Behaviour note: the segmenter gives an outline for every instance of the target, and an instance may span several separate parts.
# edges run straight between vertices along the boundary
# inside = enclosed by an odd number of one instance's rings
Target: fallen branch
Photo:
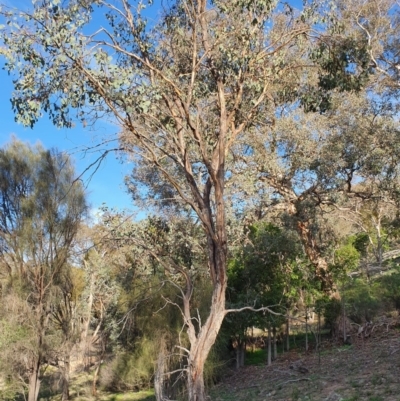
[[[237,387],[236,390],[243,390],[253,388],[257,388],[260,386],[258,385],[253,385],[249,386]]]
[[[274,372],[278,372],[284,374],[292,376],[296,376],[296,374],[290,371],[278,369],[273,369],[272,371]]]
[[[308,378],[301,378],[297,379],[294,379],[288,380],[284,382],[277,384],[277,386],[282,386],[280,385],[286,384],[292,382],[306,381],[310,381],[310,379]]]

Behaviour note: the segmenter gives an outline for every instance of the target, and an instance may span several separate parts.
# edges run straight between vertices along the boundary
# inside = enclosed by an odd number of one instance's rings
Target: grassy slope
[[[306,355],[295,351],[280,355],[277,360],[270,367],[264,366],[247,366],[238,372],[232,372],[231,376],[214,388],[211,393],[213,401],[340,401],[400,401],[400,332],[399,328],[386,331],[386,326],[376,327],[372,337],[364,341],[358,339],[350,346],[337,346],[333,344],[326,344],[320,355],[312,351]],[[306,367],[309,373],[301,373],[296,369],[296,365]],[[295,369],[289,369],[294,364]]]

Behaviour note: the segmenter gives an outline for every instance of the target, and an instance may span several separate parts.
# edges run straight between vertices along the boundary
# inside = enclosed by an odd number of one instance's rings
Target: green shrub
[[[366,321],[371,321],[379,312],[382,308],[382,293],[380,284],[378,282],[368,283],[361,279],[356,279],[343,292],[344,301],[345,299],[347,316],[355,322],[360,324]]]
[[[340,300],[334,299],[326,299],[319,302],[319,309],[322,309],[325,323],[326,327],[330,329],[331,330],[335,330],[336,324],[342,310],[342,306]]]
[[[125,352],[117,353],[114,359],[103,367],[102,366],[100,383],[103,388],[107,390],[117,391],[128,390],[137,390],[147,389],[152,386],[152,380],[154,375],[155,363],[158,354],[156,341],[145,338],[142,338],[133,353]]]
[[[400,270],[399,272],[393,273],[389,275],[383,276],[379,281],[382,288],[382,292],[384,299],[388,305],[386,305],[390,308],[394,308],[400,311]]]

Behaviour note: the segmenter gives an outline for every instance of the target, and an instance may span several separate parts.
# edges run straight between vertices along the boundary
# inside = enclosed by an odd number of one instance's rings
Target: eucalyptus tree
[[[256,127],[250,134],[251,140],[244,138],[242,147],[250,148],[252,152],[240,153],[242,164],[239,168],[245,172],[249,169],[258,170],[253,180],[259,188],[261,184],[273,191],[267,202],[259,196],[259,207],[261,214],[269,213],[273,210],[289,217],[303,242],[304,248],[320,279],[324,291],[335,297],[339,295],[329,268],[329,258],[335,245],[340,239],[335,227],[341,217],[361,227],[361,210],[369,209],[376,226],[378,239],[384,210],[389,211],[397,204],[399,189],[399,176],[398,117],[391,107],[383,104],[380,97],[360,94],[337,93],[331,96],[330,107],[322,117],[299,110],[283,110],[272,128]]]
[[[57,337],[57,329],[53,318],[61,305],[58,301],[61,293],[63,298],[68,297],[68,290],[65,280],[68,275],[68,262],[80,222],[86,211],[84,191],[79,181],[75,181],[74,171],[69,157],[54,150],[48,152],[39,145],[32,147],[16,139],[0,150],[0,253],[1,281],[3,286],[2,297],[4,302],[14,304],[14,316],[2,315],[2,324],[7,324],[9,320],[20,326],[19,331],[28,333],[29,340],[19,345],[18,353],[13,354],[16,367],[24,366],[24,371],[19,373],[21,377],[28,380],[28,400],[33,401],[37,399],[44,366],[54,359],[59,342],[54,342]],[[70,315],[65,323],[68,327],[72,323]]]
[[[360,45],[364,43],[364,54],[359,54],[361,62],[367,67],[360,77],[367,89],[366,94],[348,94],[337,90],[326,105],[323,118],[294,109],[281,109],[275,125],[271,128],[260,125],[254,131],[252,141],[245,140],[244,146],[253,148],[254,153],[248,152],[244,160],[250,167],[259,171],[259,179],[275,191],[276,208],[281,208],[292,218],[309,258],[322,282],[322,288],[332,296],[339,296],[328,264],[329,242],[335,241],[326,214],[341,206],[356,213],[361,203],[373,202],[379,199],[381,203],[397,202],[398,192],[398,126],[399,64],[400,66],[398,32],[400,19],[398,2],[391,0],[377,1],[335,2],[337,13],[327,28],[335,31],[356,54]],[[311,56],[322,60],[328,68],[327,74],[319,76],[320,81],[329,86],[333,84],[343,89],[348,85],[357,87],[357,83],[328,72],[335,65],[347,69],[354,67],[347,56],[335,59],[327,55],[333,48],[328,44],[331,39],[325,39]],[[365,182],[364,191],[355,184]],[[325,239],[321,241],[321,233],[325,233]],[[312,97],[314,92],[310,91],[308,96]],[[320,106],[325,106],[323,99]]]
[[[187,358],[186,369],[188,397],[191,401],[205,399],[203,374],[205,361],[215,340],[224,317],[230,310],[225,308],[226,273],[229,242],[227,234],[225,182],[234,178],[227,164],[231,150],[240,137],[247,136],[253,127],[273,125],[278,110],[286,105],[294,107],[300,103],[309,111],[325,110],[329,105],[329,92],[337,87],[341,90],[359,90],[366,78],[369,56],[365,51],[366,41],[356,43],[340,35],[327,17],[318,13],[313,5],[306,5],[301,13],[286,4],[278,5],[276,1],[216,0],[210,3],[205,0],[175,1],[164,9],[158,23],[148,23],[143,12],[148,2],[131,3],[127,0],[113,1],[75,1],[44,0],[35,2],[31,11],[16,11],[3,6],[2,13],[8,24],[1,28],[2,54],[7,58],[6,69],[14,75],[15,89],[11,101],[18,121],[31,127],[46,111],[56,126],[72,126],[76,119],[85,124],[95,124],[99,119],[108,118],[120,127],[120,149],[129,154],[137,165],[147,167],[146,176],[161,184],[148,194],[168,189],[170,198],[189,208],[202,227],[205,240],[209,278],[213,288],[208,317],[196,326],[190,303],[194,284],[189,267],[180,262],[171,265],[168,257],[164,258],[164,267],[180,273],[183,277],[182,298],[183,316],[190,345],[185,350]],[[335,12],[326,8],[322,12]]]

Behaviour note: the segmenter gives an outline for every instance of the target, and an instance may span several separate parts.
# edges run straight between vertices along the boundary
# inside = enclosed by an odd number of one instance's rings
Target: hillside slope
[[[352,346],[340,346],[333,343],[325,343],[320,354],[313,352],[303,354],[293,351],[279,356],[272,366],[247,366],[237,372],[232,372],[231,376],[215,387],[212,392],[212,401],[340,401],[400,401],[400,327],[398,323],[391,327],[384,324],[375,326],[370,338],[364,340],[355,336]]]

